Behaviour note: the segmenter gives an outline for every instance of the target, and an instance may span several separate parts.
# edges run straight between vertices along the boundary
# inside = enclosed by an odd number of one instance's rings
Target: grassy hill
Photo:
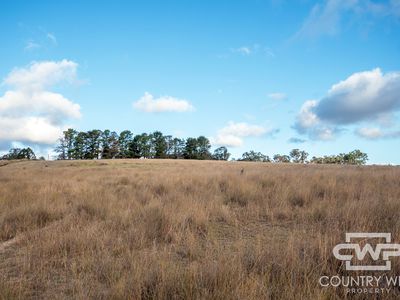
[[[21,161],[0,166],[0,298],[95,299],[326,299],[346,297],[340,289],[320,288],[318,278],[325,274],[345,274],[342,263],[333,258],[332,247],[343,240],[345,232],[353,231],[374,232],[390,232],[398,238],[400,234],[400,168],[371,166],[366,167],[202,161],[163,160],[105,160],[101,161]],[[392,272],[400,275],[400,264],[394,261]]]

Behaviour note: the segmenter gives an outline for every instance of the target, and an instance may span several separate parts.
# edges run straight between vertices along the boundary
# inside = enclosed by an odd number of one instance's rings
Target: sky
[[[400,164],[399,148],[400,140],[400,0],[377,1],[367,0],[327,0],[323,1],[285,0],[120,1],[46,1],[0,0],[0,152],[16,146],[30,146],[40,153],[49,153],[64,130],[69,127],[79,130],[108,129],[119,132],[128,128],[135,134],[157,130],[182,138],[203,135],[209,138],[214,148],[225,145],[236,159],[244,152],[252,149],[271,156],[277,153],[286,154],[293,148],[305,149],[312,156],[336,154],[358,149],[368,154],[371,164]]]

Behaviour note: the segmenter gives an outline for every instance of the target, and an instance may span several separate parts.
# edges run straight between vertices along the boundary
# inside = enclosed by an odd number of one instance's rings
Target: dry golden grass
[[[22,161],[0,166],[0,299],[24,299],[29,298],[68,299],[340,299],[348,297],[339,289],[321,288],[318,283],[319,276],[327,274],[345,274],[342,264],[332,257],[332,246],[343,241],[345,232],[391,232],[397,242],[400,237],[400,169],[395,167],[367,167],[304,165],[281,165],[261,163],[163,160],[114,160],[110,161]],[[400,262],[393,260],[393,274],[400,274]],[[386,298],[399,296],[395,291]]]

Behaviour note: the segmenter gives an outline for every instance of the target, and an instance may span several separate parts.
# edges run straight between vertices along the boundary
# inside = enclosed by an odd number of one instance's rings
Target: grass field
[[[343,240],[346,232],[390,232],[398,243],[400,236],[400,167],[367,166],[363,167],[232,162],[166,160],[106,160],[100,161],[38,161],[0,162],[0,299],[25,299],[29,298],[68,299],[324,299],[363,298],[363,295],[349,297],[341,289],[323,288],[317,283],[320,276],[326,274],[346,274],[341,263],[332,256],[332,247]],[[400,275],[400,262],[393,259],[391,273]],[[398,291],[392,291],[386,298],[399,297]]]

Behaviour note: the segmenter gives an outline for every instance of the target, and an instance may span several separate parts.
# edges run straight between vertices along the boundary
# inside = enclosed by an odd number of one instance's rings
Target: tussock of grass
[[[374,232],[391,232],[398,243],[400,224],[400,169],[393,167],[304,166],[230,162],[110,160],[104,163],[96,161],[50,162],[23,162],[0,167],[0,242],[13,241],[0,251],[0,299],[68,298],[73,299],[340,299],[346,297],[340,289],[321,289],[317,280],[322,274],[343,274],[343,266],[331,256],[332,247],[343,240],[345,232],[357,231]],[[400,264],[393,263],[393,274],[400,273]]]

